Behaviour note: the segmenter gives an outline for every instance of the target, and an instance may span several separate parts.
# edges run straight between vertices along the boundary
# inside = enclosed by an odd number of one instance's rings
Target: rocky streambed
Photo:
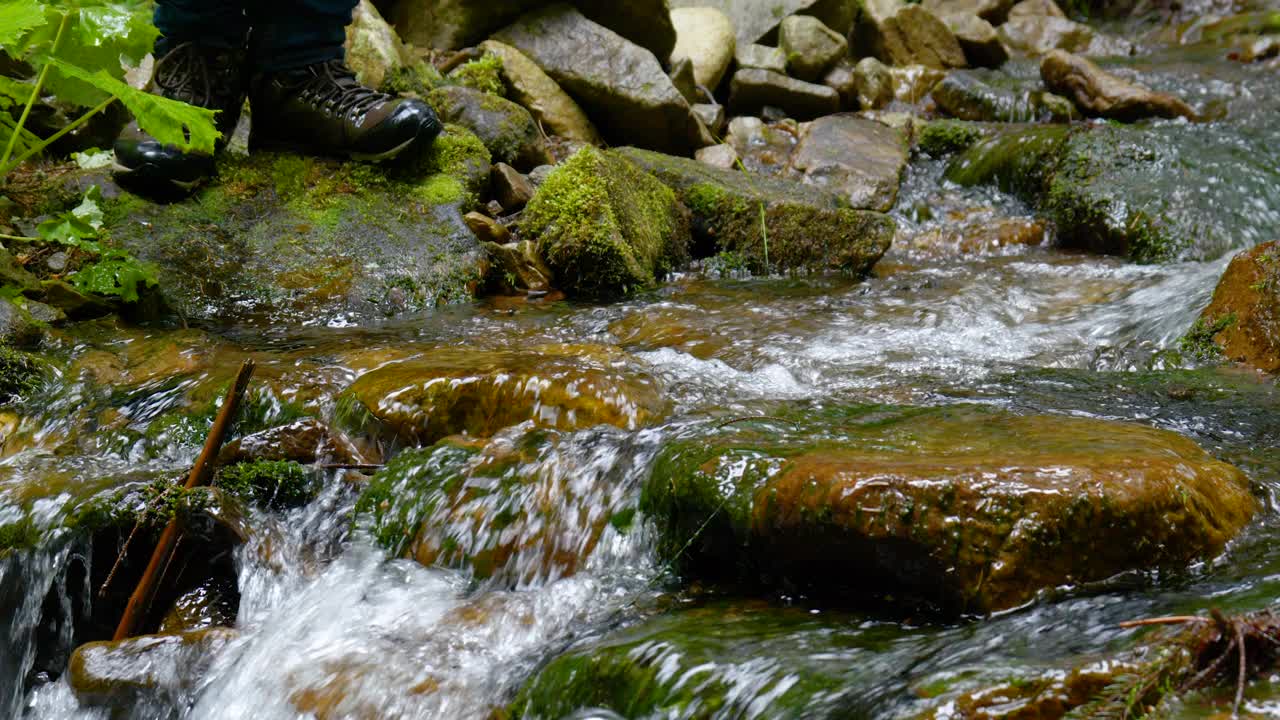
[[[435,148],[386,168],[231,149],[211,184],[183,202],[158,204],[133,195],[98,170],[32,167],[0,219],[17,232],[73,207],[93,184],[104,238],[157,271],[136,302],[90,293],[47,253],[14,244],[3,258],[0,438],[0,715],[29,718],[1046,718],[1098,711],[1214,717],[1231,711],[1235,686],[1180,692],[1157,634],[1118,625],[1141,617],[1265,611],[1276,601],[1280,421],[1277,221],[1280,217],[1280,82],[1274,66],[1275,8],[1256,7],[1090,15],[1046,2],[802,3],[662,4],[507,4],[487,9],[408,1],[383,5],[410,48],[367,2],[350,31],[350,55],[367,80],[428,97],[451,123]],[[243,360],[258,369],[210,487],[178,491]],[[175,518],[182,535],[138,638],[110,640],[162,528]],[[1280,715],[1278,692],[1265,673],[1246,687],[1246,713]],[[1149,676],[1164,681],[1125,699],[1126,678]]]

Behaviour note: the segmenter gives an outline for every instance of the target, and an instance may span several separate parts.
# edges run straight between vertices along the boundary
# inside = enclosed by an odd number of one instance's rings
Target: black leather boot
[[[352,71],[339,59],[287,71],[261,74],[251,80],[250,103],[252,115],[250,149],[283,149],[311,154],[327,155],[375,162],[392,158],[410,147],[428,145],[440,133],[441,123],[432,109],[420,100],[399,98],[372,90],[358,83]]]
[[[224,147],[234,130],[246,97],[245,55],[244,51],[208,47],[189,42],[175,47],[156,62],[149,89],[152,93],[218,112],[214,122],[222,135],[217,149]],[[123,184],[155,193],[188,193],[214,172],[214,160],[211,154],[185,152],[174,146],[161,144],[132,122],[115,141],[116,175]]]

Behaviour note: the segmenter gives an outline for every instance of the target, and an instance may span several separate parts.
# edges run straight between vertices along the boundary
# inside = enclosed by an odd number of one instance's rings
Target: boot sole
[[[207,178],[202,178],[186,181],[163,176],[162,172],[153,165],[147,164],[132,168],[125,166],[113,161],[112,170],[118,181],[136,184],[148,187],[173,190],[185,194],[189,194],[193,192],[203,184]]]
[[[393,159],[418,141],[418,135],[395,147],[381,153],[374,154],[353,152],[345,153],[334,153],[330,151],[319,150],[313,147],[302,144],[279,140],[256,140],[251,137],[249,145],[251,152],[265,151],[280,151],[311,155],[319,155],[343,158],[355,161],[377,163]]]

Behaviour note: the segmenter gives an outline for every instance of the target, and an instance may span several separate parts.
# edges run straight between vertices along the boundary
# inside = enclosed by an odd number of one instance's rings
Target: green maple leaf
[[[104,71],[115,79],[122,79],[125,71],[122,60],[136,64],[150,51],[158,32],[152,24],[148,12],[115,3],[106,3],[92,6],[83,6],[63,11],[50,9],[49,13],[58,17],[31,34],[27,41],[29,49],[37,53],[37,61],[46,62],[49,55],[78,67]],[[86,107],[98,104],[107,96],[100,88],[76,78],[53,74],[47,80],[47,88],[62,100]],[[67,24],[55,52],[53,46],[63,12],[67,13]]]
[[[27,32],[46,23],[46,18],[43,5],[33,0],[0,0],[0,46],[6,49],[11,54],[17,50],[17,43]]]
[[[60,59],[53,59],[52,63],[58,74],[80,81],[120,100],[132,113],[141,129],[162,143],[176,146],[185,151],[212,153],[220,135],[214,124],[215,112],[141,91],[113,77],[105,71],[90,72]]]

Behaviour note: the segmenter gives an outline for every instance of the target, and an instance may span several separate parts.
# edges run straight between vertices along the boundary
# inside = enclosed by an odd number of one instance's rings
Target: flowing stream
[[[606,427],[548,433],[524,424],[504,429],[486,444],[535,447],[522,472],[535,479],[528,502],[539,506],[543,525],[524,528],[505,564],[486,579],[389,555],[350,525],[358,473],[326,470],[320,495],[301,509],[251,512],[249,540],[234,550],[238,635],[185,665],[154,670],[182,676],[177,691],[136,704],[126,718],[482,718],[503,707],[542,664],[568,648],[683,608],[679,633],[702,617],[707,656],[688,683],[714,678],[728,686],[728,705],[715,717],[764,718],[786,714],[773,703],[808,668],[840,678],[839,687],[813,694],[800,716],[909,717],[928,707],[937,685],[1042,672],[1127,646],[1133,638],[1115,623],[1154,614],[1263,608],[1280,597],[1280,548],[1268,540],[1277,519],[1270,500],[1280,486],[1280,395],[1273,382],[1231,369],[1197,369],[1177,352],[1178,341],[1205,305],[1227,261],[1144,266],[1036,245],[975,252],[893,249],[869,280],[680,277],[637,299],[609,306],[493,300],[364,328],[244,324],[218,332],[137,330],[105,321],[81,324],[61,335],[54,352],[68,363],[39,405],[0,415],[5,434],[0,463],[0,523],[28,522],[50,529],[82,502],[121,483],[182,475],[203,438],[171,423],[172,411],[215,398],[242,358],[259,362],[254,409],[267,424],[298,409],[326,420],[336,416],[341,392],[364,371],[442,348],[473,352],[604,345],[619,348],[616,373],[652,378],[669,407],[664,420],[633,431]],[[824,607],[799,597],[736,598],[682,587],[656,558],[651,531],[642,517],[629,528],[597,527],[602,509],[632,505],[662,442],[689,424],[764,413],[782,401],[915,405],[978,402],[1014,409],[1133,421],[1178,431],[1246,471],[1268,508],[1223,557],[1175,575],[1134,574],[1091,587],[1060,588],[1028,607],[985,619],[939,624]],[[61,669],[78,636],[73,627],[96,597],[86,580],[105,556],[68,531],[46,530],[36,547],[0,558],[0,716],[61,720],[117,717],[78,701]],[[1007,216],[1030,215],[1017,201],[994,192],[947,187],[933,163],[913,162],[896,213],[904,228],[936,222],[947,207],[994,207]],[[497,508],[480,504],[441,529],[466,542],[501,532]],[[1280,705],[1254,689],[1250,709],[1277,717]],[[646,651],[660,656],[674,651],[656,639]],[[1184,707],[1188,718],[1210,711]]]

